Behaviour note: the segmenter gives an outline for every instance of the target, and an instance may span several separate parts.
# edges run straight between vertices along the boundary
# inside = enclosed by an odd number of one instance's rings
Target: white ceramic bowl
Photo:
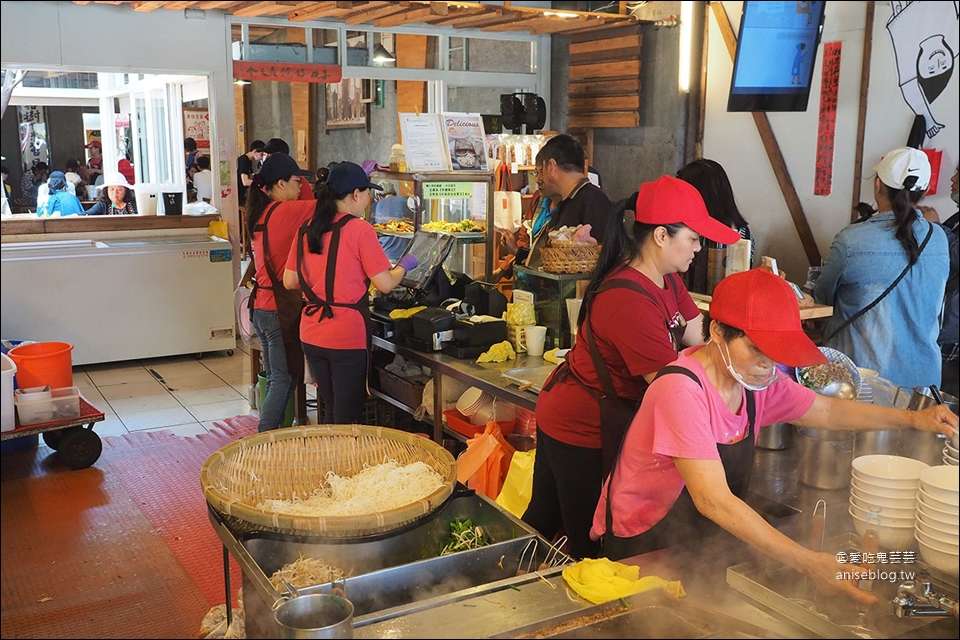
[[[935,498],[951,505],[960,506],[960,468],[946,465],[939,465],[934,467],[930,467],[920,472],[919,479],[920,487],[927,493]]]
[[[859,487],[880,495],[897,498],[902,498],[914,493],[919,483],[918,478],[911,481],[893,480],[886,480],[864,475],[855,470],[851,470],[852,478],[856,480]]]
[[[943,455],[942,460],[943,465],[948,466],[960,466],[960,460],[956,459]]]
[[[859,396],[862,389],[862,377],[861,372],[847,355],[835,349],[822,346],[818,348],[830,362],[842,364],[850,375],[857,396]],[[802,385],[806,386],[803,374],[804,370],[810,369],[813,367],[799,367],[795,369],[795,379]]]
[[[956,522],[952,523],[948,523],[940,521],[932,517],[918,508],[916,515],[918,528],[921,524],[928,529],[930,534],[943,537],[948,540],[955,540],[960,545],[960,523]]]
[[[869,523],[871,513],[875,515],[881,525],[896,527],[907,526],[914,523],[916,518],[916,510],[911,511],[909,515],[903,515],[897,516],[886,514],[882,514],[876,511],[859,507],[851,502],[849,508],[851,515],[860,518]]]
[[[917,495],[918,502],[923,503],[924,507],[929,507],[937,513],[942,513],[956,519],[960,514],[960,506],[950,504],[937,499],[930,495],[920,486]]]
[[[921,558],[927,564],[956,578],[960,572],[960,554],[942,550],[918,538],[918,544]]]
[[[915,545],[915,538],[916,526],[912,523],[906,526],[890,526],[882,524],[872,526],[877,532],[880,546],[890,551],[901,551],[912,550]],[[854,527],[859,535],[863,536],[869,527],[866,520],[853,513],[853,505],[848,511],[853,519]]]
[[[918,501],[917,506],[917,515],[922,514],[925,520],[936,524],[938,527],[943,526],[955,530],[960,529],[960,520],[958,515],[949,513]]]
[[[873,484],[880,486],[894,488],[907,488],[916,483],[921,471],[929,466],[921,461],[906,457],[882,454],[874,454],[857,457],[852,462],[852,467],[857,476],[868,480]]]
[[[901,520],[913,518],[916,514],[916,507],[915,503],[911,506],[904,508],[895,508],[878,505],[862,499],[851,491],[850,501],[851,505],[864,512],[863,515],[872,511],[883,517]]]
[[[919,540],[934,547],[939,550],[955,554],[960,553],[960,545],[947,539],[942,539],[938,536],[932,535],[916,526],[915,531],[915,537]]]
[[[871,505],[885,508],[898,509],[914,509],[916,504],[916,492],[911,496],[891,497],[882,493],[877,493],[874,487],[863,487],[856,478],[852,478],[850,492],[852,496],[856,496],[860,501],[868,503]]]

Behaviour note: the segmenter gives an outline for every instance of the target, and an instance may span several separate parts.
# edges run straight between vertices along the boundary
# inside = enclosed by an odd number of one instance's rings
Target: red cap
[[[101,142],[94,140],[85,145],[84,144],[84,148],[96,148],[101,149],[102,147]]]
[[[763,269],[754,269],[724,277],[716,287],[711,300],[709,312],[711,318],[729,326],[743,330],[753,343],[768,357],[781,364],[796,367],[825,364],[829,361],[820,350],[802,330],[797,297],[790,285],[782,278]]]
[[[710,217],[700,193],[694,186],[683,180],[665,175],[655,181],[642,184],[639,190],[635,208],[635,218],[637,222],[648,224],[663,225],[682,223],[708,239],[724,244],[733,244],[741,240],[739,232]]]

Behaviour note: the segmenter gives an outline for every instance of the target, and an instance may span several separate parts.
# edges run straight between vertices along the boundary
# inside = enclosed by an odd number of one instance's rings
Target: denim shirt
[[[931,227],[933,232],[919,259],[890,293],[877,305],[824,343],[848,355],[857,366],[877,370],[880,376],[908,389],[918,385],[941,384],[941,358],[938,343],[939,319],[949,267],[948,243],[945,233],[939,225],[930,225],[918,212],[913,228],[918,243],[922,243]],[[823,336],[829,336],[847,319],[875,300],[899,275],[907,265],[907,253],[895,235],[893,211],[876,214],[866,221],[846,227],[835,237],[814,290],[815,302],[834,306],[833,316],[827,321]]]

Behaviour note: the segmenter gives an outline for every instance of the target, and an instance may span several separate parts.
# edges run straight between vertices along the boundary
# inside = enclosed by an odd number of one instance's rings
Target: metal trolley
[[[15,429],[0,434],[0,440],[4,441],[20,437],[41,434],[46,445],[58,452],[59,459],[68,467],[75,470],[86,468],[94,464],[100,457],[102,450],[102,442],[99,435],[93,431],[93,424],[105,420],[105,414],[80,396],[80,416],[69,420],[58,420],[25,426],[21,426],[17,416]]]

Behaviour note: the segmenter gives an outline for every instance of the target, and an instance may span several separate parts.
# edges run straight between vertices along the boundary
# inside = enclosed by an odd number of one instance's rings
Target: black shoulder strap
[[[336,267],[339,250],[341,229],[348,223],[356,217],[348,214],[333,224],[329,231],[332,235],[327,258],[327,268],[325,272],[325,295],[327,300],[320,299],[306,281],[302,272],[304,237],[307,231],[308,225],[303,225],[298,232],[297,243],[297,271],[299,283],[303,294],[310,304],[304,309],[304,315],[311,316],[320,311],[320,319],[329,318],[333,316],[332,306],[351,306],[349,305],[337,305],[334,300],[334,287],[336,275]]]

